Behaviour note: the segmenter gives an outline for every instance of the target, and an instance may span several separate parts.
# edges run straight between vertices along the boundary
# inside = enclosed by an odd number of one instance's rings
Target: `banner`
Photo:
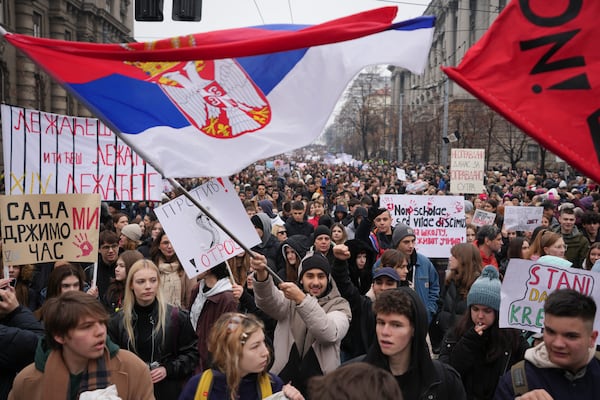
[[[450,192],[457,194],[477,194],[482,192],[484,188],[485,149],[460,149],[452,148],[451,153],[450,180]]]
[[[508,231],[517,231],[532,232],[538,226],[540,226],[542,221],[543,207],[506,206],[504,207],[504,229]]]
[[[388,209],[391,215],[393,227],[400,223],[413,227],[416,237],[416,248],[418,252],[433,258],[449,258],[450,250],[453,245],[466,241],[466,224],[464,212],[464,198],[460,196],[427,196],[382,194],[380,198],[380,205]]]
[[[499,322],[500,328],[509,328],[522,329],[534,332],[542,332],[544,317],[543,307],[548,295],[559,289],[572,289],[589,296],[593,297],[597,304],[600,304],[600,273],[574,268],[563,268],[541,264],[535,261],[516,259],[512,259],[509,263],[502,283]],[[597,309],[594,325],[594,329],[600,331],[600,308]],[[596,343],[600,345],[600,336]]]
[[[132,201],[145,200],[160,201],[162,190],[162,177],[126,144],[97,119],[54,114],[1,104],[5,186],[7,195],[36,194],[59,194],[98,193],[104,201]]]
[[[227,235],[210,219],[203,213],[188,199],[182,195],[165,204],[160,206],[154,210],[168,237],[188,277],[192,278],[218,264],[242,252],[242,248]],[[250,249],[261,241],[260,240],[233,186],[227,178],[216,178],[188,192]]]
[[[56,195],[36,195],[0,196],[0,215],[2,238],[2,255],[4,264],[21,265],[56,261],[60,260],[72,262],[97,262],[98,256],[98,239],[100,223],[100,196],[96,194]]]

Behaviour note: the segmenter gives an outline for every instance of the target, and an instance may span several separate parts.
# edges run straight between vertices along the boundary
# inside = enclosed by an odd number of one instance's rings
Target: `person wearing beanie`
[[[487,265],[472,285],[467,296],[467,309],[454,328],[449,330],[444,338],[439,359],[453,367],[460,373],[468,399],[489,399],[493,398],[500,377],[514,364],[521,360],[528,346],[527,342],[517,329],[499,328],[499,314],[501,298],[501,284],[498,270],[493,265]]]
[[[437,311],[440,292],[439,275],[433,263],[425,256],[417,252],[415,247],[416,237],[414,230],[410,227],[404,224],[397,224],[394,229],[392,236],[392,248],[401,251],[408,259],[408,281],[410,281],[414,289],[421,298],[429,313],[429,323]]]
[[[277,321],[273,342],[274,363],[270,371],[278,376],[285,382],[290,382],[305,395],[308,380],[311,376],[322,375],[332,371],[340,365],[340,345],[348,330],[352,314],[348,302],[341,296],[334,282],[330,279],[331,267],[327,259],[322,254],[318,253],[308,253],[301,262],[299,275],[297,282],[283,282],[276,286],[266,270],[267,259],[260,255],[251,259],[251,266],[254,270],[253,285],[256,305],[269,316]]]
[[[313,235],[313,239],[312,252],[319,253],[326,257],[330,264],[333,264],[334,257],[332,252],[331,233],[330,229],[324,225],[320,225],[315,228]]]
[[[142,233],[141,228],[137,223],[133,223],[124,226],[121,231],[119,242],[119,246],[121,251],[130,250],[135,250],[141,245],[141,241]]]

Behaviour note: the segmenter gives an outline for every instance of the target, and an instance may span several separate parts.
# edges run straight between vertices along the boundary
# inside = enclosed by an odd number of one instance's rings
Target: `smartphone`
[[[10,286],[15,287],[16,285],[16,279],[11,279],[9,283]]]

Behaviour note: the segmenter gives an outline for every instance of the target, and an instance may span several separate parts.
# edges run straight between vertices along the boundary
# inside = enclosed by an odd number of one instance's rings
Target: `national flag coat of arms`
[[[385,7],[313,26],[291,25],[274,25],[226,30],[166,39],[150,43],[100,44],[59,41],[6,33],[5,39],[24,52],[84,103],[152,166],[166,177],[226,176],[235,173],[257,160],[274,156],[311,143],[322,131],[342,92],[357,73],[367,65],[392,64],[419,73],[424,69],[433,36],[434,17],[424,17],[393,23],[396,7]]]

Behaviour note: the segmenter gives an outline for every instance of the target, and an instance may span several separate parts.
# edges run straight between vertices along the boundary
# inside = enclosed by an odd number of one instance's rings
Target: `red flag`
[[[600,182],[600,49],[597,42],[600,35],[600,1],[567,0],[563,1],[531,0],[513,0],[497,18],[485,35],[468,51],[460,65],[455,68],[444,67],[443,71],[461,86],[498,112],[544,146],[596,181]]]

